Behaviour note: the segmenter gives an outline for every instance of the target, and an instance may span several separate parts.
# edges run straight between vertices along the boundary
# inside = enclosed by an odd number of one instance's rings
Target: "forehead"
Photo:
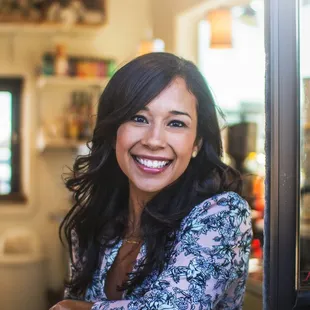
[[[197,102],[196,98],[188,89],[185,80],[179,77],[173,80],[164,90],[147,105],[148,109],[152,111],[163,110],[161,111],[170,110],[180,110],[185,111],[192,114],[196,112],[196,108]]]

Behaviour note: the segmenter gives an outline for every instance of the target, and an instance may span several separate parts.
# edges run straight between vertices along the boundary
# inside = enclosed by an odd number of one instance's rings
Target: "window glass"
[[[10,193],[11,189],[12,168],[11,151],[12,129],[12,93],[5,91],[0,91],[0,195],[6,194]]]
[[[199,23],[198,36],[199,65],[201,70],[212,90],[216,103],[223,112],[225,117],[222,124],[222,134],[224,150],[224,161],[231,166],[240,171],[243,181],[243,196],[248,202],[252,212],[252,220],[254,237],[252,242],[251,257],[249,264],[249,274],[244,309],[254,309],[251,300],[254,294],[258,300],[255,309],[262,308],[263,261],[265,192],[265,92],[265,47],[264,2],[254,0],[244,5],[231,8],[232,26],[232,44],[224,48],[213,48],[211,35],[212,22],[207,18]]]

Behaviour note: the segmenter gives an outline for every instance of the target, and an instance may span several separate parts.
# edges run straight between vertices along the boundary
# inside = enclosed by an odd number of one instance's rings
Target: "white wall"
[[[201,19],[205,18],[207,11],[222,6],[226,6],[230,7],[247,3],[251,0],[152,0],[151,4],[153,20],[153,31],[154,37],[164,40],[167,52],[172,52],[176,54],[192,61],[197,64],[198,60],[198,24]]]
[[[49,213],[69,208],[69,197],[61,180],[64,165],[72,163],[72,153],[68,151],[58,151],[39,155],[34,147],[39,124],[38,113],[39,108],[38,95],[35,85],[35,67],[39,63],[42,53],[54,49],[56,43],[61,42],[66,43],[69,54],[108,57],[113,57],[119,63],[123,63],[134,57],[140,40],[144,37],[146,30],[151,27],[151,19],[150,0],[107,0],[108,19],[107,25],[95,35],[90,34],[82,35],[28,34],[23,33],[5,34],[0,32],[0,76],[16,75],[23,76],[26,82],[23,97],[23,118],[22,122],[23,150],[22,154],[25,190],[28,198],[28,203],[24,205],[0,204],[0,234],[6,229],[13,226],[25,226],[33,228],[41,237],[47,259],[48,286],[53,289],[61,288],[64,262],[57,235],[57,228],[58,224],[49,220]]]
[[[206,0],[152,0],[152,5],[153,27],[153,32],[155,37],[164,40],[167,52],[175,52],[175,41],[176,29],[175,24],[177,16],[181,15],[189,9],[190,9],[197,5],[207,2]]]

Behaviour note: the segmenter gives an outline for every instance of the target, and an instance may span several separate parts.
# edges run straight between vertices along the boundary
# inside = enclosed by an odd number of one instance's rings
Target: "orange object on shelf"
[[[159,39],[153,39],[151,40],[145,40],[141,42],[138,48],[138,56],[153,52],[164,52],[165,50],[165,44],[163,40]]]
[[[252,253],[252,257],[257,258],[262,258],[263,255],[261,243],[259,239],[253,239],[252,242],[251,247]]]
[[[259,211],[263,211],[265,206],[265,201],[264,182],[264,178],[259,176],[256,176],[253,181],[253,194],[255,197],[255,210]]]

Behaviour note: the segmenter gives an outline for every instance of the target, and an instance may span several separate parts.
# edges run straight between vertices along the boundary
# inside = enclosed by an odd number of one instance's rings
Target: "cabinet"
[[[38,151],[41,152],[61,150],[75,150],[86,145],[86,140],[65,138],[65,123],[68,117],[69,117],[67,109],[71,102],[73,92],[83,92],[91,95],[92,114],[92,118],[95,118],[95,114],[99,97],[110,78],[84,78],[61,76],[39,76],[36,84],[37,94],[37,103],[38,127],[39,129],[37,134],[36,145]]]

